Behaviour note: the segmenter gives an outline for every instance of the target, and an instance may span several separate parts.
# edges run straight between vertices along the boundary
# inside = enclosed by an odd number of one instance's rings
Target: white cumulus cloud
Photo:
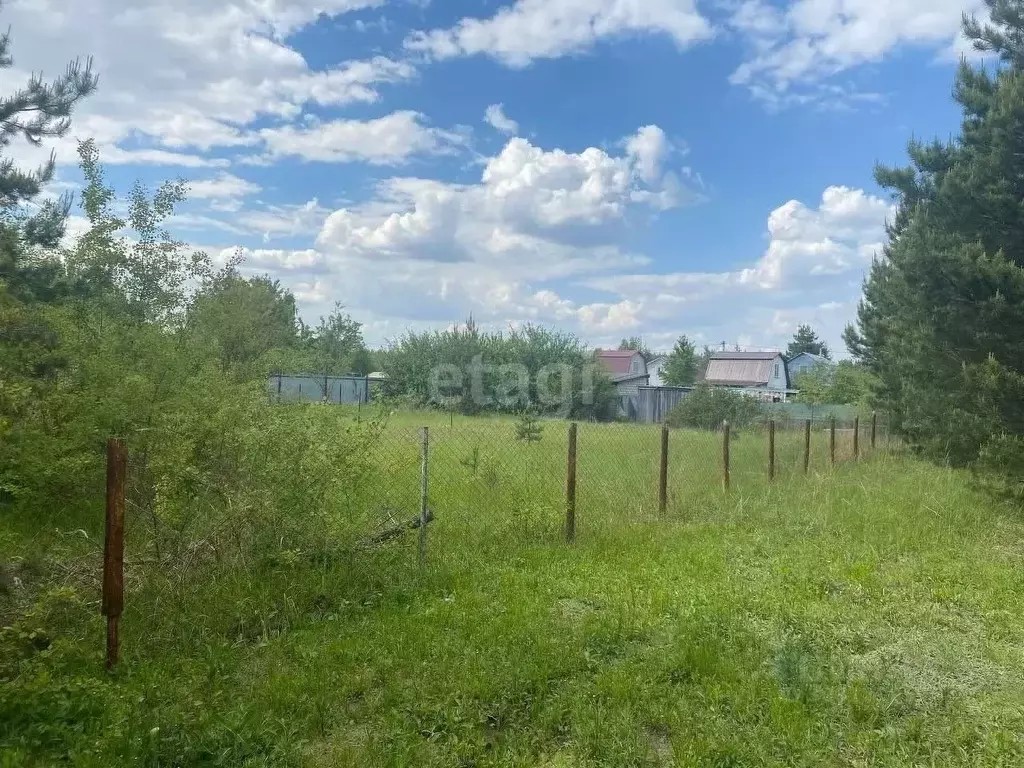
[[[623,35],[645,33],[667,35],[682,48],[712,36],[711,24],[699,13],[694,0],[528,0],[519,0],[512,5],[503,7],[491,18],[464,18],[451,28],[418,32],[407,39],[405,47],[440,58],[448,58],[481,54],[494,57],[512,66],[525,66],[535,59],[554,58],[586,50],[600,40]]]
[[[812,208],[797,200],[789,201],[769,213],[767,225],[768,246],[755,262],[719,272],[677,272],[661,274],[638,273],[598,277],[585,281],[589,287],[607,292],[636,305],[645,327],[673,326],[693,334],[726,335],[730,341],[753,329],[764,329],[764,343],[781,342],[784,336],[772,323],[776,317],[819,319],[825,339],[839,349],[842,324],[852,319],[850,310],[860,295],[862,279],[873,258],[881,255],[885,237],[885,223],[895,212],[889,203],[860,189],[832,185],[824,191],[819,206]]]
[[[505,115],[503,104],[498,103],[488,106],[485,112],[485,121],[494,128],[500,132],[509,135],[514,135],[518,133],[519,129],[519,123]]]
[[[962,13],[981,12],[983,0],[894,0],[890,2],[875,0],[795,0],[783,8],[766,0],[743,0],[732,12],[729,24],[749,42],[750,56],[735,70],[730,79],[732,83],[748,87],[755,96],[775,107],[823,100],[846,104],[866,98],[877,101],[879,94],[859,94],[836,84],[820,87],[822,81],[861,64],[878,61],[902,45],[917,45],[949,50],[959,43]]]
[[[76,109],[72,135],[56,146],[59,162],[75,163],[74,137],[95,137],[105,162],[177,165],[197,168],[209,164],[208,152],[249,147],[259,141],[251,125],[262,117],[285,122],[299,118],[306,104],[333,106],[377,101],[382,84],[408,80],[416,75],[413,65],[379,56],[314,71],[288,40],[289,35],[324,14],[339,14],[381,4],[383,0],[85,0],[58,3],[20,0],[2,5],[3,22],[12,27],[14,69],[5,73],[5,82],[22,83],[32,71],[53,77],[72,58],[91,55],[102,82],[99,90]],[[29,148],[15,148],[28,162],[37,159]],[[138,138],[152,145],[144,150],[135,149]]]
[[[188,183],[189,190],[188,195],[190,199],[199,199],[222,200],[243,197],[261,191],[261,186],[229,173],[224,172],[212,178],[193,180]]]
[[[299,126],[287,125],[259,130],[259,135],[270,157],[295,157],[308,161],[331,162],[349,162],[360,160],[377,165],[389,165],[400,164],[413,155],[449,152],[466,142],[462,134],[426,126],[423,114],[410,111],[398,111],[383,117],[369,120],[340,119]]]
[[[614,344],[625,333],[636,333],[667,349],[683,331],[699,343],[735,342],[782,347],[799,323],[809,322],[840,353],[842,327],[852,318],[865,270],[881,252],[885,221],[894,212],[887,202],[858,188],[829,186],[814,206],[792,199],[767,214],[766,248],[719,271],[652,272],[648,259],[615,246],[606,231],[603,209],[553,225],[544,210],[552,182],[538,175],[538,203],[507,209],[494,200],[488,182],[460,186],[424,179],[398,178],[382,183],[374,200],[361,206],[336,210],[326,218],[315,249],[252,249],[248,268],[274,275],[300,292],[305,313],[316,316],[338,299],[366,324],[367,337],[377,343],[409,329],[437,328],[473,315],[480,323],[498,328],[530,322],[554,325],[578,333],[594,344]],[[603,235],[587,245],[577,237],[580,228]],[[567,193],[586,184],[565,175]],[[633,160],[627,178],[640,179]]]
[[[575,227],[595,227],[621,220],[629,209],[638,204],[638,193],[661,194],[663,178],[677,181],[661,168],[669,147],[659,128],[647,127],[626,141],[627,153],[615,156],[593,146],[578,153],[542,149],[521,138],[511,138],[499,154],[488,159],[478,184],[460,185],[422,179],[392,179],[381,185],[377,201],[357,208],[343,208],[330,215],[320,236],[320,246],[350,255],[408,256],[446,261],[461,261],[487,256],[510,259],[511,254],[531,254],[565,242],[559,231]]]

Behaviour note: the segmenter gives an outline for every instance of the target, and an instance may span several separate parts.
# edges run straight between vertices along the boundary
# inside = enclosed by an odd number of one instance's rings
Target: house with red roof
[[[605,369],[614,383],[619,397],[619,414],[631,419],[636,412],[639,387],[649,385],[649,375],[644,355],[634,350],[597,350],[596,359]]]

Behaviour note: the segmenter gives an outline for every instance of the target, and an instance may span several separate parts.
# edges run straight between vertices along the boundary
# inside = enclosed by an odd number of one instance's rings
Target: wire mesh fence
[[[894,446],[884,422],[874,416],[849,421],[772,419],[714,430],[672,429],[656,425],[587,423],[492,416],[466,417],[437,413],[349,413],[336,406],[297,406],[274,416],[275,422],[255,426],[245,440],[228,441],[216,424],[119,443],[122,468],[108,479],[107,519],[124,530],[104,559],[104,604],[115,624],[122,597],[106,593],[108,584],[131,593],[155,589],[169,600],[184,597],[205,570],[243,579],[303,564],[342,566],[345,573],[393,574],[450,558],[522,557],[532,544],[543,546],[604,532],[615,536],[625,527],[683,520],[727,497],[761,492],[771,485],[822,472]],[[268,607],[237,615],[227,633],[243,637],[266,630]],[[384,568],[368,569],[371,560]],[[179,631],[172,624],[159,631]]]
[[[383,429],[373,449],[383,470],[378,480],[367,487],[364,501],[388,527],[413,522],[419,517],[424,428],[428,434],[427,504],[438,529],[481,539],[483,548],[502,541],[549,540],[566,535],[567,514],[574,511],[579,529],[649,523],[683,516],[727,492],[735,494],[755,493],[775,483],[807,474],[822,472],[885,448],[890,444],[884,421],[872,416],[853,420],[767,420],[716,431],[665,428],[659,425],[579,423],[574,426],[562,420],[538,421],[531,431],[512,418],[419,414],[403,416]]]
[[[164,562],[226,557],[232,549],[246,549],[253,536],[267,536],[278,548],[311,549],[340,545],[356,550],[369,548],[439,519],[449,529],[478,530],[485,519],[488,542],[506,537],[552,536],[565,529],[568,494],[573,493],[577,515],[589,525],[632,525],[683,515],[725,492],[751,493],[788,478],[829,469],[890,445],[885,422],[874,415],[848,421],[767,419],[725,430],[669,429],[660,425],[585,423],[545,420],[523,423],[511,417],[467,417],[436,413],[407,413],[376,419],[350,414],[342,432],[324,435],[325,446],[282,442],[255,451],[251,445],[208,452],[202,466],[184,466],[169,474],[165,465],[174,456],[155,459],[144,451],[131,451],[126,479],[129,545],[136,561]],[[570,451],[570,430],[575,430],[574,450]]]

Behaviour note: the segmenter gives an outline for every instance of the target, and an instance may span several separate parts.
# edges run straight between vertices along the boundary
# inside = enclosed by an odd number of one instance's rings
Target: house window
[[[780,365],[777,361],[775,364],[775,376],[777,379],[780,375]]]
[[[633,358],[631,366],[631,373],[639,373],[639,359]]]

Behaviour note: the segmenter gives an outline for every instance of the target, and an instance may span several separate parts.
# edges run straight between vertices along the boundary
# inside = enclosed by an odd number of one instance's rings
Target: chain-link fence
[[[847,421],[766,419],[726,430],[669,429],[658,425],[583,423],[503,417],[468,417],[434,413],[410,413],[371,418],[352,414],[342,433],[326,433],[321,446],[277,435],[277,442],[261,445],[221,446],[205,452],[200,463],[193,454],[169,471],[175,456],[131,452],[127,474],[129,538],[136,560],[156,562],[227,558],[233,550],[252,550],[255,537],[266,537],[269,549],[370,548],[437,519],[468,534],[485,529],[488,542],[507,536],[551,536],[564,529],[567,506],[573,503],[582,525],[630,525],[684,515],[724,492],[753,493],[772,482],[831,468],[890,445],[885,421],[873,416]]]
[[[576,527],[581,530],[642,524],[684,517],[727,492],[734,494],[754,493],[776,482],[824,471],[891,446],[885,421],[873,416],[848,421],[767,419],[743,426],[713,431],[667,428],[657,425],[583,423],[571,424],[564,421],[422,414],[401,416],[385,427],[373,449],[382,470],[379,481],[366,488],[364,503],[374,509],[385,531],[417,527],[420,514],[423,462],[426,455],[426,504],[434,521],[429,529],[479,540],[479,552],[514,542],[551,541],[572,534],[567,516],[574,511]]]
[[[311,563],[386,579],[415,565],[455,558],[527,557],[530,548],[629,527],[685,519],[722,501],[726,494],[737,496],[763,491],[773,483],[796,480],[891,447],[890,436],[882,419],[767,420],[715,430],[675,429],[654,425],[585,423],[492,416],[467,417],[436,413],[349,412],[336,406],[299,406],[274,411],[267,422],[234,432],[204,421],[126,442],[112,440],[108,461],[108,532],[121,526],[105,559],[104,606],[115,627],[126,580],[128,591],[157,590],[156,601],[187,597],[196,580],[217,574],[243,580]],[[252,632],[244,611],[227,633],[242,636]],[[253,609],[253,621],[265,625],[268,608]],[[178,631],[172,624],[159,631]]]

